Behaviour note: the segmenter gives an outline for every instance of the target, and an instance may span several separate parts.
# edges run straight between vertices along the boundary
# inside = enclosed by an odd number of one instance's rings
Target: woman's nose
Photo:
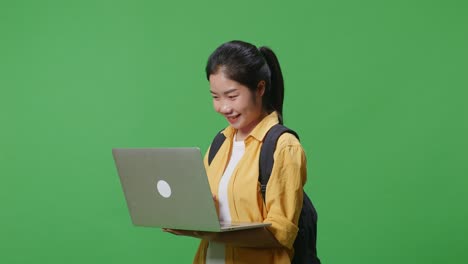
[[[229,104],[224,103],[224,104],[221,105],[220,109],[220,113],[224,114],[228,114],[232,112],[232,109]]]

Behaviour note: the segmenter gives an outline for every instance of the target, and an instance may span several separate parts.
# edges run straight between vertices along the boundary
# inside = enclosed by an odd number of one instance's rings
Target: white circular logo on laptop
[[[170,186],[167,182],[163,180],[159,180],[157,183],[157,189],[160,195],[164,197],[165,198],[169,198],[171,195],[171,190]]]

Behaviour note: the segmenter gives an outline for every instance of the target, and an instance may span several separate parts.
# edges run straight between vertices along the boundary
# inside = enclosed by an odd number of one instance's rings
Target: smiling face
[[[237,140],[244,140],[255,127],[267,114],[263,109],[262,104],[262,99],[265,89],[265,82],[261,80],[255,92],[251,92],[248,87],[227,78],[221,70],[216,73],[209,76],[210,90],[213,100],[214,109],[225,117],[232,127],[238,130],[237,135]]]

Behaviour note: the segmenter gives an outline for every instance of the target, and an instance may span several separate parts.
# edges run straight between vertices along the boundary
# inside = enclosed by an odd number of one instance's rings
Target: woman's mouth
[[[231,116],[226,116],[227,119],[229,123],[233,124],[234,123],[237,121],[240,115],[239,113],[239,115]]]

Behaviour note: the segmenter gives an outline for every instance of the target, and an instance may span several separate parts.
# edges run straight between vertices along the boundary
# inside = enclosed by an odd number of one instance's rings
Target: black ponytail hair
[[[209,57],[206,67],[206,76],[208,80],[211,75],[222,71],[226,77],[248,87],[251,92],[255,92],[260,81],[265,81],[265,92],[263,96],[263,106],[267,112],[278,111],[279,121],[283,125],[283,117],[284,82],[281,69],[277,58],[275,54],[270,48],[263,46],[258,48],[252,44],[242,41],[234,40],[223,44],[216,49]]]

